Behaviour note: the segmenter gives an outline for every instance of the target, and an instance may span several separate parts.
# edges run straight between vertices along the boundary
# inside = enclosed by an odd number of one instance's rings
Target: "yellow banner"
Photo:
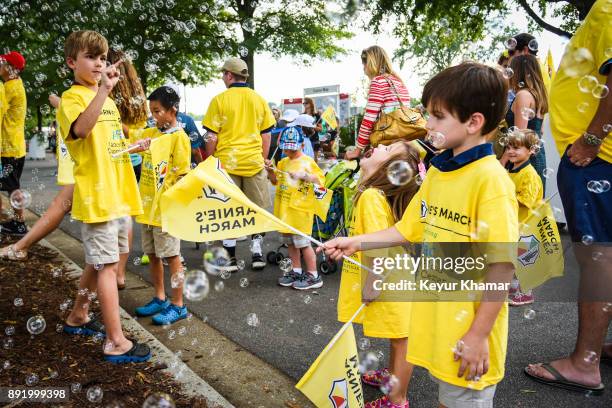
[[[532,211],[527,219],[522,221],[518,246],[518,253],[516,265],[516,274],[520,282],[521,289],[528,290],[537,287],[553,277],[563,276],[564,266],[564,259],[562,243],[552,211],[548,202],[542,201],[540,205]]]
[[[337,129],[338,125],[336,118],[336,114],[334,109],[330,104],[321,115],[321,118],[333,129]]]
[[[248,199],[222,167],[220,161],[216,158],[211,156],[190,172],[164,193],[161,199],[162,229],[174,236],[184,240],[198,242],[236,238],[242,236],[279,229],[280,221],[265,215],[266,211],[258,207]]]
[[[556,71],[552,54],[550,49],[549,48],[546,61],[546,65],[550,79],[553,80],[556,73]]]
[[[297,384],[296,387],[318,407],[343,408],[364,407],[364,402],[360,376],[358,368],[359,364],[355,336],[352,323],[348,322],[341,329],[317,358]]]

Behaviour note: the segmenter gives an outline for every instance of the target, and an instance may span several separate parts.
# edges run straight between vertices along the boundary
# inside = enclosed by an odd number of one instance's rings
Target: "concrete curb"
[[[124,329],[137,335],[139,341],[143,341],[147,343],[153,351],[152,362],[164,364],[169,368],[162,370],[172,375],[174,379],[183,386],[183,391],[187,396],[194,397],[200,397],[206,400],[211,407],[220,408],[231,408],[235,407],[198,375],[177,356],[141,325],[130,315],[124,309],[120,307],[120,314]],[[39,244],[54,250],[67,266],[69,279],[78,279],[83,270],[60,250],[46,240],[41,240]]]

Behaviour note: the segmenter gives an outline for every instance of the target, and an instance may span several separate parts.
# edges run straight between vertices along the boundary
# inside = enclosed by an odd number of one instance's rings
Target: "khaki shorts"
[[[496,385],[494,385],[487,387],[482,390],[478,390],[456,386],[445,382],[430,375],[434,382],[438,383],[438,393],[439,403],[449,408],[493,408],[493,400],[496,389]]]
[[[142,224],[141,235],[142,249],[145,254],[150,255],[154,254],[157,258],[167,258],[180,255],[180,239],[172,236],[166,232],[162,231],[161,227],[159,227]]]
[[[310,241],[306,238],[300,235],[296,234],[281,234],[281,238],[280,239],[282,244],[292,245],[297,248],[304,248],[309,246],[310,245]]]
[[[110,264],[118,262],[120,254],[129,253],[128,234],[132,224],[131,217],[123,217],[121,218],[99,223],[83,223],[81,226],[81,233],[84,246],[86,263],[91,265]]]
[[[270,183],[263,168],[260,172],[250,177],[231,174],[230,175],[234,182],[250,200],[262,208],[267,210],[271,207],[270,190]]]

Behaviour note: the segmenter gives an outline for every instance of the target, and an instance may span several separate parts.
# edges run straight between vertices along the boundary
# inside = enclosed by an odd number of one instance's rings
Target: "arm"
[[[191,151],[194,162],[197,164],[203,161],[203,158],[201,152],[199,148],[192,148]]]
[[[271,140],[271,135],[270,131],[265,133],[261,134],[262,140],[262,152],[264,160],[268,158],[270,148]]]
[[[358,137],[356,142],[356,146],[360,153],[369,145],[369,137],[372,131],[374,123],[377,121],[379,114],[382,109],[384,99],[384,95],[389,85],[384,81],[377,81],[373,80],[370,85],[367,102],[363,119],[359,131]]]
[[[367,234],[350,237],[335,238],[325,243],[323,249],[328,256],[334,260],[338,260],[345,256],[349,256],[361,249],[361,242],[369,242],[368,249],[377,249],[390,247],[404,244],[408,242],[395,226],[387,229]],[[316,250],[321,252],[321,247]]]
[[[531,94],[527,91],[519,91],[517,94],[513,104],[512,105],[512,111],[514,114],[514,125],[519,129],[527,129],[528,120],[523,117],[522,110],[525,108],[529,108],[533,109],[532,106],[535,106],[535,100]]]
[[[205,149],[207,156],[211,156],[215,154],[217,143],[217,134],[211,131],[208,131],[206,141],[206,147]]]
[[[276,174],[274,170],[274,166],[272,160],[266,159],[264,159],[265,167],[267,172],[267,176],[270,181],[273,185],[277,185],[278,181]]]

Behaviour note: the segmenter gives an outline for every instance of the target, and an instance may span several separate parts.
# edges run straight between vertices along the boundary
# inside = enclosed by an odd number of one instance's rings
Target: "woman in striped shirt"
[[[372,46],[362,51],[361,57],[365,73],[371,81],[368,95],[368,99],[355,148],[346,152],[346,159],[354,159],[360,157],[369,145],[369,138],[373,128],[374,124],[378,119],[381,112],[388,113],[400,107],[399,99],[407,106],[410,101],[408,91],[398,74],[396,74],[391,65],[391,62],[386,52],[380,46]]]

